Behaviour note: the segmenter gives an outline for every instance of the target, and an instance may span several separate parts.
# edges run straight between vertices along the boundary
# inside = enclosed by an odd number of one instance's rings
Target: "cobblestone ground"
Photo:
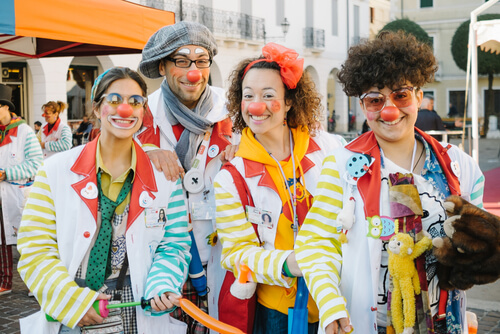
[[[13,289],[10,294],[0,296],[0,333],[5,334],[20,334],[19,319],[27,316],[39,310],[40,308],[38,303],[34,297],[28,297],[28,289],[24,284],[16,270],[14,271]],[[14,267],[17,268],[18,253],[14,250]]]
[[[0,334],[20,334],[19,319],[34,313],[40,309],[39,305],[34,297],[28,297],[28,290],[22,281],[17,271],[14,274],[14,281],[12,293],[0,296]],[[488,311],[477,308],[470,308],[469,311],[473,312],[477,315],[479,326],[477,334],[500,334],[500,311]],[[18,254],[14,250],[14,266],[17,267]],[[30,334],[38,334],[36,333],[27,333]]]
[[[477,309],[469,309],[469,311],[476,313],[478,320],[478,334],[487,334],[500,333],[500,312],[496,311],[488,311]]]

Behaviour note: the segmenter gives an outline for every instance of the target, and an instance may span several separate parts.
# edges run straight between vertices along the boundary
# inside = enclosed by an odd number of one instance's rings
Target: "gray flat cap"
[[[198,23],[185,21],[181,21],[173,25],[163,27],[152,35],[145,46],[142,52],[142,59],[139,65],[139,69],[147,78],[157,78],[161,77],[159,70],[159,61],[171,54],[180,47],[186,45],[197,45],[203,47],[208,51],[212,59],[217,53],[217,47],[215,39],[208,28]]]

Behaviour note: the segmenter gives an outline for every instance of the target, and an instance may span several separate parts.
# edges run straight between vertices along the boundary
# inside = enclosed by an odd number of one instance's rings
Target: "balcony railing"
[[[256,41],[264,41],[264,35],[265,19],[241,13],[220,10],[196,4],[184,2],[181,9],[181,2],[172,0],[142,0],[141,3],[146,6],[174,12],[176,17],[176,22],[183,20],[201,23],[206,26],[218,37],[240,39]]]
[[[304,34],[304,45],[306,48],[317,49],[324,49],[325,47],[325,30],[323,29],[315,29],[311,27],[306,27],[303,32]]]

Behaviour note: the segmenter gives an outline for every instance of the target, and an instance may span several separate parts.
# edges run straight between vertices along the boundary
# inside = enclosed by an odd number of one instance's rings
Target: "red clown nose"
[[[129,104],[123,103],[117,107],[117,112],[119,116],[123,118],[127,118],[131,116],[133,112],[133,109]]]
[[[259,116],[263,114],[265,112],[267,105],[266,107],[266,103],[262,102],[253,102],[249,104],[248,108],[248,112],[253,115],[255,116]]]
[[[190,82],[194,83],[199,81],[200,80],[202,75],[200,71],[198,70],[192,70],[187,73],[187,78]]]
[[[397,107],[393,106],[386,106],[381,112],[381,116],[382,120],[389,122],[392,122],[396,120],[399,116],[399,110]]]

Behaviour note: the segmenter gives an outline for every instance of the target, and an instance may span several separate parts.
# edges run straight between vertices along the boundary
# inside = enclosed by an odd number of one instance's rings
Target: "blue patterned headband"
[[[91,92],[91,101],[94,101],[95,94],[100,83],[102,79],[111,69],[116,68],[114,67],[111,68],[105,71],[96,78],[92,87]]]

